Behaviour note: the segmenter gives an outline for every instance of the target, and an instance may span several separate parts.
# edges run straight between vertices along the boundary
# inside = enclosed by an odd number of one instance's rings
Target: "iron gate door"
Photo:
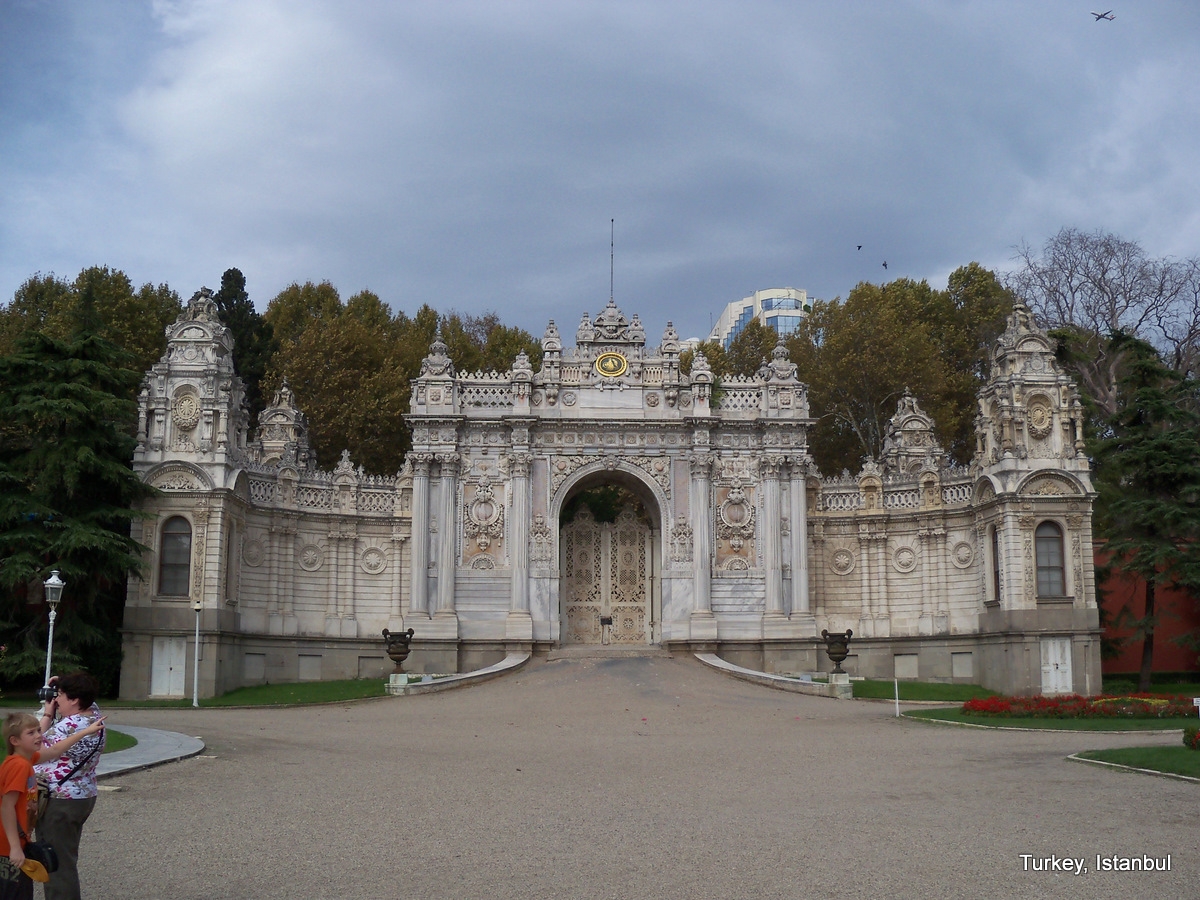
[[[569,643],[645,644],[650,641],[650,528],[638,519],[631,507],[624,507],[613,523],[597,523],[586,505],[581,505],[574,519],[563,528],[563,641]]]

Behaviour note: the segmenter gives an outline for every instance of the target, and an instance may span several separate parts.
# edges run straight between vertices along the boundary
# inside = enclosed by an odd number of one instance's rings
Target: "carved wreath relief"
[[[730,490],[726,500],[717,508],[718,520],[717,529],[718,537],[728,541],[731,549],[735,552],[739,552],[747,541],[754,536],[754,508],[748,501],[742,488],[735,484]]]
[[[474,499],[466,505],[465,512],[464,532],[468,538],[474,538],[480,551],[487,550],[493,540],[499,538],[503,532],[503,508],[496,499],[489,479],[485,476],[477,486]]]

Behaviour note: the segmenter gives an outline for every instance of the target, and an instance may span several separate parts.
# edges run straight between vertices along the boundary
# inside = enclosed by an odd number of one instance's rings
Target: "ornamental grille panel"
[[[649,641],[650,557],[650,528],[638,519],[630,507],[625,507],[612,524],[596,522],[586,506],[581,506],[574,519],[563,528],[563,643],[599,644],[606,641],[603,620],[611,618],[607,639],[609,644],[643,644]]]

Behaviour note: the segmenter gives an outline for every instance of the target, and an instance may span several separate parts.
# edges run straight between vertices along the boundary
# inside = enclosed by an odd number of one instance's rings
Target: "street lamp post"
[[[60,577],[60,573],[57,569],[52,571],[51,576],[44,583],[45,600],[49,608],[49,626],[44,681],[44,685],[48,688],[51,672],[52,650],[57,607],[61,599],[65,583]]]

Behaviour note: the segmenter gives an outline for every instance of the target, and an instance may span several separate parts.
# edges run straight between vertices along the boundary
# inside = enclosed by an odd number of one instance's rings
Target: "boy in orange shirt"
[[[51,747],[42,748],[42,735],[38,719],[27,713],[12,713],[5,720],[2,733],[8,755],[0,765],[0,900],[33,900],[33,881],[19,868],[25,860],[23,849],[27,836],[30,804],[36,803],[37,791],[33,765],[41,760],[58,758],[81,738],[99,731],[103,726],[103,716]]]

